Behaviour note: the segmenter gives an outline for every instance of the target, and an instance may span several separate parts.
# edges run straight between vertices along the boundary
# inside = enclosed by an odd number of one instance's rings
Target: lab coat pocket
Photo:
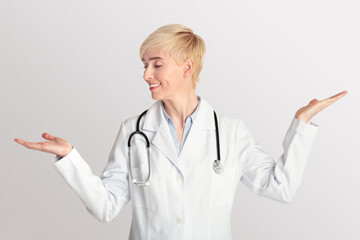
[[[130,182],[129,180],[131,195],[131,201],[134,206],[148,207],[149,197],[149,186],[137,185],[132,182],[129,172],[129,174]],[[131,170],[133,178],[139,181],[143,181],[146,180],[147,176],[146,168],[145,164],[143,164],[138,167],[134,168]]]
[[[228,169],[222,174],[218,174],[214,173],[213,176],[212,181],[212,205],[214,206],[221,205],[225,205],[232,204],[232,203],[234,196],[235,191],[234,190],[234,176],[235,172],[234,169]]]

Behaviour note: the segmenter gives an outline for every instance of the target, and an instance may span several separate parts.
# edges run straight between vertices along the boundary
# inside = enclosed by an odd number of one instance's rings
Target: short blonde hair
[[[199,81],[199,75],[201,71],[203,64],[206,48],[205,43],[201,37],[193,33],[192,29],[179,24],[171,24],[160,27],[156,30],[147,37],[143,42],[140,48],[140,56],[142,60],[143,57],[148,51],[153,50],[159,50],[163,53],[167,54],[173,58],[179,65],[188,58],[190,57],[194,62],[192,77],[193,87],[196,88],[196,86]]]

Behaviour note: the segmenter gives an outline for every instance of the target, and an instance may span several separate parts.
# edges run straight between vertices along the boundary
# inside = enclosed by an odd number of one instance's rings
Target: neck
[[[180,125],[182,128],[185,124],[186,119],[196,110],[198,103],[197,96],[194,89],[194,91],[184,97],[184,95],[180,96],[176,98],[169,99],[165,99],[163,100],[165,111],[174,122],[175,125]]]

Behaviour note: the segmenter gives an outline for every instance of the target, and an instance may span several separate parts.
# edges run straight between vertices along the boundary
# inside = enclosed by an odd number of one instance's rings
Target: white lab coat
[[[221,155],[221,161],[224,166],[224,174],[218,175],[213,171],[213,162],[217,157],[215,128],[212,106],[202,98],[200,108],[179,156],[177,155],[169,128],[162,111],[160,100],[154,103],[140,122],[140,130],[146,134],[151,144],[151,169],[150,186],[138,186],[129,181],[128,144],[129,135],[136,129],[137,116],[129,119],[122,123],[109,157],[108,163],[100,178],[94,174],[75,148],[59,161],[54,162],[54,166],[64,179],[78,195],[90,213],[102,222],[110,222],[131,199],[132,202],[132,222],[129,239],[143,240],[148,239],[202,239],[231,239],[231,213],[237,185],[241,181],[254,193],[283,202],[289,202],[293,197],[301,182],[306,163],[319,127],[293,119],[283,142],[284,152],[278,161],[274,161],[257,144],[243,121],[217,113],[219,128]],[[138,137],[133,141],[132,158],[132,170],[134,177],[143,179],[147,173],[147,158],[144,141]]]

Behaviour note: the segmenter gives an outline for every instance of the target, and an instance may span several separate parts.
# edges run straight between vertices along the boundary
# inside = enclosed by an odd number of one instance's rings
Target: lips
[[[160,86],[160,83],[156,83],[158,84],[150,84],[149,87],[150,90],[153,90]]]

